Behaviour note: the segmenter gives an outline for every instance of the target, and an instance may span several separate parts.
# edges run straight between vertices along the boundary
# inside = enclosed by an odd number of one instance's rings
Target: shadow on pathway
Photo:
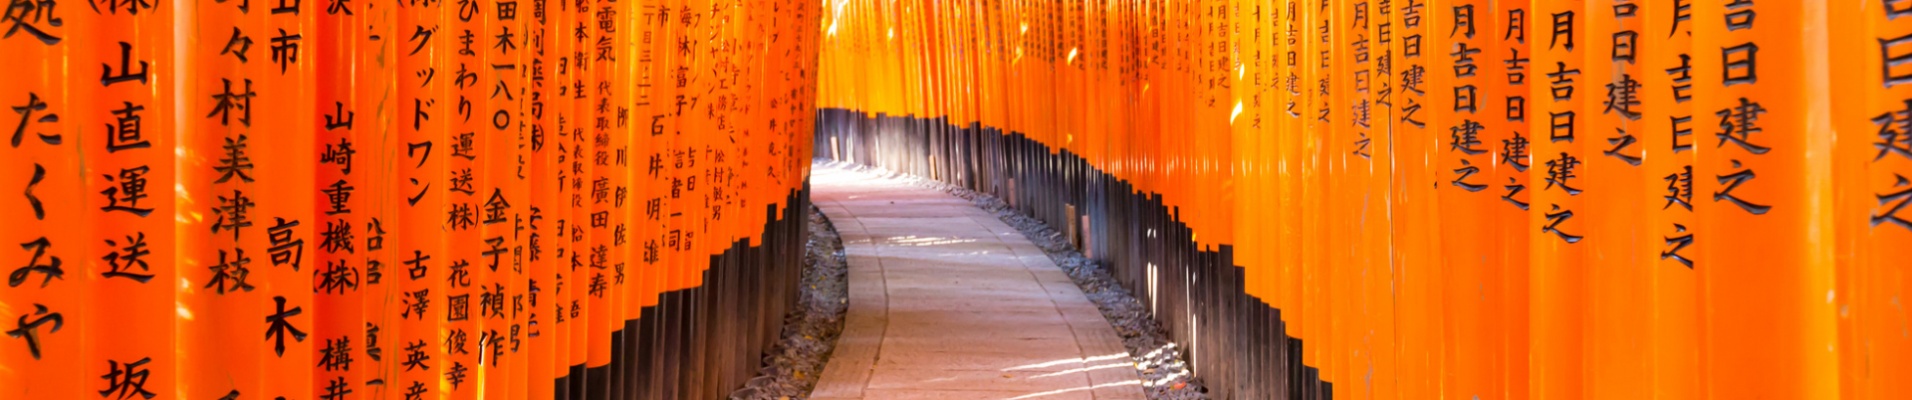
[[[832,220],[841,235],[849,265],[849,308],[844,332],[811,398],[825,399],[1144,399],[1140,383],[1121,338],[1065,273],[1023,235],[969,201],[895,177],[819,163],[812,173],[813,203]]]

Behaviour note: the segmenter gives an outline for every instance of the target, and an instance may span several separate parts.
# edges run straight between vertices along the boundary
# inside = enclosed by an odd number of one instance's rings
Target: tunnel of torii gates
[[[748,380],[797,295],[812,156],[914,174],[995,195],[1068,234],[1149,308],[1217,398],[1534,398],[1903,399],[1912,396],[1912,274],[1912,17],[1910,1],[1658,0],[866,1],[218,0],[10,0],[0,21],[0,126],[11,131],[0,155],[0,272],[0,399],[716,398]]]

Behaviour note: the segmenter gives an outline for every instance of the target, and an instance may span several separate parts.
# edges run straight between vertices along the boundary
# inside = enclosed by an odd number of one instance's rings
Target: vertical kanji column
[[[559,129],[560,114],[556,102],[559,80],[555,78],[562,65],[557,60],[558,8],[561,2],[532,0],[520,6],[527,8],[530,19],[525,21],[525,42],[528,73],[525,121],[528,133],[527,161],[529,170],[526,224],[528,228],[526,248],[527,272],[524,295],[525,333],[528,351],[523,360],[526,364],[525,399],[553,399],[560,366],[558,360],[558,273],[564,264],[559,262],[563,246],[562,222],[568,218],[559,212],[563,203],[559,193],[563,185],[560,176],[564,168],[555,161],[561,156]]]
[[[1309,70],[1308,90],[1314,93],[1304,111],[1307,127],[1302,134],[1304,160],[1300,177],[1305,184],[1302,194],[1307,208],[1319,211],[1304,214],[1303,286],[1308,298],[1305,303],[1306,332],[1298,336],[1311,343],[1304,348],[1303,363],[1320,369],[1322,380],[1329,380],[1331,332],[1330,292],[1326,289],[1331,281],[1329,263],[1333,254],[1324,250],[1332,233],[1328,228],[1334,222],[1324,214],[1330,213],[1325,171],[1329,164],[1325,159],[1331,151],[1329,136],[1332,127],[1329,117],[1334,106],[1330,84],[1334,76],[1331,59],[1335,45],[1330,34],[1334,30],[1331,5],[1324,2],[1311,6],[1303,3],[1307,18],[1305,40],[1310,45],[1302,57]]]
[[[649,358],[637,361],[645,364],[639,368],[650,373],[638,384],[643,390],[639,396],[662,397],[668,376],[673,373],[666,365],[670,357],[665,347],[672,332],[665,327],[677,318],[665,296],[672,289],[670,265],[664,259],[661,243],[665,227],[667,187],[663,183],[665,124],[667,99],[662,92],[671,85],[664,61],[671,53],[667,36],[670,11],[666,2],[652,2],[639,7],[640,37],[637,41],[636,67],[638,72],[633,84],[637,98],[633,112],[633,124],[638,127],[634,140],[640,144],[633,152],[636,171],[631,172],[632,187],[640,210],[635,218],[633,264],[643,271],[646,280],[643,303],[647,308],[657,312],[645,316],[646,332],[651,332],[650,342],[636,344],[645,347]]]
[[[447,277],[454,261],[446,246],[446,188],[453,184],[445,170],[454,148],[447,131],[457,119],[455,95],[449,90],[458,74],[450,53],[456,49],[457,32],[446,23],[449,4],[440,2],[400,2],[396,13],[397,67],[397,143],[386,150],[393,165],[392,195],[401,201],[390,225],[382,228],[394,231],[397,264],[392,266],[394,280],[398,280],[398,321],[390,353],[401,360],[394,380],[386,382],[394,393],[409,398],[441,398],[451,388],[447,378],[453,363],[447,361],[446,336],[440,329],[449,317]]]
[[[613,97],[611,101],[613,148],[613,189],[614,209],[611,214],[613,251],[609,263],[613,270],[615,294],[612,307],[618,311],[612,321],[613,363],[612,375],[617,389],[612,395],[626,398],[637,397],[635,368],[637,355],[633,347],[639,333],[634,322],[639,320],[641,312],[636,300],[642,278],[632,259],[635,238],[633,214],[638,195],[632,184],[632,169],[638,156],[633,116],[636,92],[637,64],[635,41],[640,34],[637,30],[641,16],[634,0],[609,4],[614,33],[611,82]]]
[[[1286,0],[1281,3],[1279,71],[1282,98],[1277,162],[1278,187],[1278,242],[1276,249],[1280,271],[1279,302],[1286,335],[1298,338],[1303,337],[1303,295],[1302,219],[1305,214],[1301,212],[1303,202],[1299,168],[1302,161],[1301,145],[1306,127],[1310,80],[1306,66],[1309,23],[1303,12],[1307,7],[1302,0]],[[1153,130],[1138,131],[1137,147],[1146,154]],[[1158,22],[1144,14],[1139,16],[1151,25]],[[1146,89],[1153,88],[1152,81],[1145,84],[1143,94],[1149,99]],[[1158,62],[1150,57],[1150,70]],[[1137,172],[1146,172],[1147,168],[1137,168]],[[1140,160],[1132,159],[1125,162],[1136,163]]]
[[[1371,371],[1375,383],[1369,397],[1383,399],[1400,398],[1397,342],[1396,286],[1398,256],[1394,247],[1396,206],[1401,196],[1395,186],[1400,164],[1396,158],[1396,101],[1402,96],[1393,77],[1399,58],[1397,47],[1400,26],[1395,15],[1399,12],[1393,1],[1375,1],[1371,4],[1367,46],[1372,54],[1371,71],[1366,78],[1371,99],[1365,107],[1369,115],[1364,116],[1370,123],[1367,170],[1372,175],[1363,187],[1373,199],[1364,206],[1362,223],[1367,261],[1361,292],[1366,328],[1374,336],[1362,342],[1370,362],[1355,367]],[[1260,334],[1274,336],[1280,332],[1266,332]]]
[[[1701,139],[1694,166],[1695,194],[1699,192],[1697,258],[1719,269],[1700,268],[1705,323],[1706,395],[1717,398],[1764,396],[1828,399],[1837,393],[1836,311],[1833,287],[1833,246],[1825,236],[1832,231],[1831,162],[1832,143],[1829,94],[1826,36],[1826,2],[1739,1],[1694,3],[1694,110]]]
[[[649,51],[640,42],[650,26],[648,8],[636,2],[619,2],[615,7],[618,31],[622,33],[617,44],[618,76],[616,83],[619,90],[617,126],[622,143],[618,159],[619,174],[624,178],[619,183],[621,209],[612,216],[619,226],[619,271],[623,274],[620,307],[623,311],[616,327],[621,333],[620,352],[613,355],[619,366],[616,371],[624,397],[646,397],[641,391],[646,385],[642,382],[655,372],[639,367],[640,363],[648,363],[651,353],[639,350],[644,345],[641,324],[651,322],[644,318],[657,315],[644,309],[656,303],[651,298],[649,267],[641,263],[638,244],[644,237],[644,226],[639,215],[646,192],[637,177],[648,150],[645,139],[649,137],[644,115],[648,115],[646,92],[648,85],[645,60],[640,55]]]
[[[626,306],[635,311],[627,315],[637,317],[642,331],[651,335],[628,331],[632,353],[641,357],[630,359],[630,368],[642,372],[631,375],[639,380],[629,385],[634,391],[630,395],[641,397],[658,396],[653,380],[662,373],[653,365],[662,356],[653,350],[659,337],[654,328],[665,316],[657,306],[665,272],[656,264],[656,239],[661,204],[652,171],[656,150],[653,117],[657,107],[654,93],[657,21],[661,16],[661,6],[652,3],[620,8],[629,22],[631,51],[625,55],[631,60],[627,64],[631,71],[629,87],[630,93],[628,167],[625,172],[631,203],[627,212],[629,220],[627,262],[634,286]]]
[[[1528,2],[1503,1],[1493,3],[1491,13],[1484,17],[1493,19],[1490,41],[1497,43],[1484,53],[1487,63],[1486,91],[1482,121],[1487,127],[1483,140],[1488,147],[1496,149],[1493,173],[1488,185],[1497,199],[1489,211],[1493,216],[1493,236],[1497,245],[1489,260],[1499,265],[1501,280],[1500,332],[1491,332],[1500,348],[1502,372],[1501,395],[1512,400],[1530,397],[1528,372],[1529,368],[1529,252],[1531,236],[1534,232],[1527,222],[1531,195],[1528,170],[1534,165],[1529,149],[1533,132],[1527,118],[1527,100],[1531,98],[1530,79],[1533,75],[1529,42],[1531,19]]]
[[[699,179],[705,190],[706,205],[701,212],[707,220],[706,248],[709,255],[735,257],[712,265],[713,275],[722,278],[713,290],[718,292],[719,302],[712,306],[718,310],[756,310],[750,303],[769,291],[744,292],[752,290],[743,285],[742,252],[729,252],[739,237],[737,212],[729,196],[734,193],[725,174],[732,169],[731,149],[745,141],[740,128],[763,126],[758,117],[753,95],[760,92],[762,81],[751,62],[766,45],[756,41],[768,36],[757,32],[753,10],[734,7],[720,14],[724,22],[719,30],[723,46],[712,51],[720,79],[715,83],[716,95],[706,110],[714,109],[716,116],[712,118],[710,139],[700,151],[708,167]],[[714,372],[720,374],[716,386],[719,393],[729,392],[742,383],[737,377],[737,364],[752,357],[746,356],[752,335],[748,328],[752,321],[739,311],[713,314],[722,319],[714,334],[724,341],[718,343]],[[781,169],[788,154],[787,149],[776,147],[766,153],[773,162],[766,164]],[[761,230],[763,225],[759,224],[749,230]]]
[[[595,164],[596,138],[594,93],[596,89],[593,71],[597,68],[590,58],[595,54],[593,38],[597,36],[594,14],[595,1],[576,1],[568,11],[569,15],[561,41],[568,44],[566,55],[571,67],[570,74],[563,81],[571,86],[564,103],[570,110],[572,123],[569,128],[571,178],[570,251],[567,255],[571,271],[567,279],[571,295],[568,303],[570,343],[567,362],[571,388],[569,398],[576,400],[588,399],[594,383],[586,373],[592,348],[591,335],[593,312],[592,299],[598,292],[591,277],[598,275],[590,263],[594,254],[597,228],[591,226],[598,185]]]
[[[1372,129],[1372,97],[1374,93],[1374,39],[1371,33],[1375,15],[1371,7],[1376,3],[1365,0],[1352,0],[1333,5],[1338,23],[1334,47],[1338,50],[1335,62],[1340,75],[1333,82],[1339,101],[1332,106],[1339,113],[1333,123],[1338,127],[1331,140],[1338,171],[1335,191],[1345,205],[1336,223],[1342,233],[1336,248],[1339,253],[1335,258],[1346,261],[1335,272],[1337,298],[1334,308],[1347,311],[1336,314],[1336,336],[1353,339],[1367,330],[1367,311],[1365,305],[1363,273],[1380,261],[1371,258],[1369,237],[1380,232],[1366,231],[1367,221],[1381,219],[1380,207],[1386,200],[1371,197],[1372,182],[1380,177],[1372,168],[1375,150]],[[1346,340],[1340,344],[1336,381],[1351,383],[1343,393],[1358,399],[1370,398],[1374,394],[1353,386],[1370,368],[1373,351],[1361,340]],[[1374,201],[1358,201],[1370,197]]]
[[[669,230],[661,240],[677,278],[674,290],[679,290],[680,310],[684,311],[676,325],[678,336],[676,342],[683,349],[677,353],[676,365],[694,367],[701,365],[699,346],[704,343],[696,326],[701,310],[698,300],[690,290],[702,285],[703,263],[687,251],[703,225],[694,210],[703,203],[696,201],[694,187],[687,187],[685,183],[698,163],[689,150],[699,143],[694,111],[701,85],[699,77],[706,72],[698,66],[700,40],[696,39],[707,20],[702,14],[705,9],[697,1],[686,0],[670,4],[673,32],[668,36],[672,55],[668,67],[673,81],[668,123],[671,137],[663,150],[670,167],[666,172],[670,212]],[[676,376],[676,395],[694,397],[700,394],[699,369],[685,369]]]
[[[478,129],[483,132],[483,184],[480,195],[484,198],[478,211],[482,242],[477,263],[483,264],[484,283],[479,289],[478,317],[481,321],[476,346],[483,386],[477,392],[479,398],[524,398],[525,390],[524,320],[531,310],[526,309],[526,244],[529,232],[526,209],[529,205],[527,186],[530,171],[524,100],[528,95],[524,80],[529,69],[525,22],[531,14],[519,8],[533,4],[516,0],[502,0],[483,4],[476,18],[483,20],[485,49],[479,50],[485,60],[478,68],[488,71],[482,90],[484,109]]]
[[[493,161],[484,156],[489,138],[486,90],[493,87],[494,73],[485,60],[495,39],[486,34],[484,26],[491,13],[482,0],[445,1],[440,23],[451,49],[437,63],[448,79],[446,101],[445,180],[441,190],[445,203],[439,224],[446,244],[444,292],[432,296],[442,300],[446,315],[442,329],[445,357],[442,374],[449,400],[477,399],[482,349],[474,354],[473,347],[482,345],[482,314],[474,315],[488,289],[490,265],[482,254],[486,251],[480,222],[488,192],[479,192],[487,183],[485,163]]]
[[[551,47],[551,61],[556,71],[550,78],[556,89],[547,106],[555,123],[553,131],[548,134],[556,151],[553,157],[557,193],[551,213],[558,232],[554,238],[552,296],[549,308],[555,313],[551,333],[555,339],[553,359],[554,399],[571,399],[570,379],[578,379],[571,371],[574,342],[572,336],[575,317],[572,313],[572,305],[578,291],[574,258],[578,248],[573,239],[580,235],[574,211],[580,184],[573,166],[575,158],[577,116],[574,83],[578,74],[572,51],[576,47],[573,32],[577,21],[574,1],[555,1],[555,6],[546,10],[552,22],[546,27],[546,39]]]
[[[613,180],[617,168],[613,161],[615,150],[613,141],[614,93],[619,92],[610,81],[615,74],[615,42],[616,20],[615,9],[609,0],[588,1],[584,10],[590,35],[581,45],[584,50],[589,73],[583,77],[588,93],[589,138],[589,219],[590,238],[586,273],[589,297],[587,307],[590,312],[587,337],[590,343],[586,360],[588,399],[609,399],[615,383],[610,374],[612,326],[622,327],[621,317],[615,307],[619,285],[615,282],[617,273],[613,270],[612,247],[614,243],[612,215],[617,202]]]
[[[1243,71],[1237,78],[1235,95],[1243,107],[1231,138],[1241,150],[1234,156],[1234,164],[1241,168],[1235,176],[1242,197],[1230,205],[1236,215],[1248,223],[1235,225],[1234,267],[1242,268],[1243,293],[1266,305],[1272,295],[1266,288],[1269,283],[1266,258],[1271,230],[1251,227],[1257,225],[1270,224],[1274,221],[1266,217],[1268,203],[1258,203],[1249,199],[1273,199],[1267,196],[1267,150],[1275,135],[1276,120],[1271,113],[1275,91],[1269,81],[1275,77],[1270,64],[1272,38],[1278,36],[1270,29],[1275,8],[1261,2],[1249,2],[1242,6],[1246,17],[1238,20],[1237,34],[1243,43],[1243,50],[1235,56]],[[1102,109],[1104,125],[1096,128],[1101,143],[1110,143],[1119,130],[1120,113],[1104,95],[1094,96]],[[1094,80],[1106,92],[1120,93],[1126,84],[1118,71],[1106,71]],[[1108,166],[1102,163],[1108,148],[1105,144],[1088,166],[1108,172]],[[1119,41],[1104,48],[1104,57],[1118,56]],[[1119,14],[1105,13],[1102,19],[1104,23],[1121,18]],[[1119,37],[1115,30],[1104,30],[1105,38]],[[1247,384],[1237,384],[1250,390],[1242,395],[1256,393]],[[1083,225],[1084,238],[1088,237],[1089,227]],[[1248,310],[1242,310],[1240,315],[1247,315]],[[1244,375],[1250,382],[1254,378]]]
[[[1649,338],[1650,394],[1656,398],[1696,398],[1701,395],[1702,357],[1698,270],[1703,264],[1694,245],[1699,228],[1694,217],[1695,208],[1710,206],[1709,202],[1694,202],[1695,173],[1693,161],[1703,140],[1693,134],[1695,129],[1706,125],[1693,114],[1694,79],[1710,75],[1694,70],[1692,39],[1694,25],[1691,1],[1652,1],[1641,4],[1639,17],[1644,19],[1637,32],[1640,40],[1639,71],[1634,76],[1641,84],[1638,107],[1643,134],[1638,134],[1644,155],[1645,178],[1637,183],[1645,191],[1635,200],[1644,199],[1649,222],[1642,227],[1645,239],[1640,250],[1651,287]]]
[[[177,164],[177,203],[185,223],[175,225],[177,250],[182,261],[179,271],[190,289],[179,294],[185,313],[174,322],[181,344],[179,378],[184,397],[262,396],[264,375],[259,362],[269,349],[260,341],[266,305],[272,305],[267,267],[270,259],[265,248],[242,246],[241,235],[248,231],[258,235],[263,228],[252,226],[258,218],[259,191],[240,185],[256,177],[250,130],[258,93],[255,80],[263,78],[251,64],[269,64],[268,38],[262,37],[256,19],[268,10],[229,3],[201,5],[193,9],[195,36],[186,63],[185,117],[192,128],[180,133],[180,160]]]
[[[82,363],[89,388],[108,398],[175,393],[175,356],[173,350],[174,286],[176,276],[172,222],[174,207],[167,190],[172,187],[174,166],[172,160],[175,70],[172,60],[173,9],[134,2],[54,9],[55,2],[40,3],[45,17],[58,18],[86,33],[64,39],[67,106],[65,144],[76,146],[84,167],[50,172],[48,176],[82,178],[84,201],[58,203],[52,206],[82,209],[85,213],[46,227],[16,226],[34,232],[61,230],[84,233],[84,256],[64,259],[70,279],[57,283],[85,294],[86,311],[71,313],[75,325],[61,330],[85,335],[89,339]],[[7,330],[50,315],[32,304],[14,305],[22,317],[8,318]],[[46,144],[29,138],[12,144]],[[23,121],[21,128],[39,129],[36,123]],[[33,106],[23,110],[51,115]],[[16,272],[14,277],[24,278],[37,274]],[[39,252],[23,240],[23,250]]]
[[[1430,22],[1427,40],[1430,59],[1425,75],[1429,83],[1429,119],[1437,144],[1438,160],[1433,167],[1439,207],[1441,275],[1436,278],[1441,301],[1437,306],[1444,328],[1434,339],[1442,342],[1444,373],[1443,386],[1446,397],[1468,397],[1497,392],[1494,363],[1498,358],[1490,336],[1497,328],[1492,307],[1499,288],[1497,278],[1501,268],[1493,257],[1497,243],[1492,228],[1498,222],[1491,210],[1499,201],[1490,189],[1492,176],[1497,168],[1494,149],[1485,140],[1490,134],[1486,99],[1495,94],[1488,85],[1488,54],[1496,49],[1498,42],[1490,38],[1496,26],[1487,1],[1461,0],[1434,0],[1429,2]]]
[[[7,77],[0,80],[0,126],[7,127],[9,141],[0,145],[0,187],[10,195],[0,196],[0,219],[8,227],[0,230],[0,264],[9,279],[0,292],[0,362],[0,385],[9,388],[0,399],[80,398],[101,382],[95,370],[109,365],[85,358],[88,293],[91,248],[97,246],[84,223],[95,212],[85,207],[99,197],[90,190],[80,157],[80,128],[66,129],[77,113],[105,113],[91,105],[76,108],[62,82],[78,82],[73,85],[94,84],[89,75],[66,77],[64,54],[78,45],[75,12],[80,8],[68,7],[56,11],[54,2],[11,2],[0,22],[8,29],[0,38],[0,52],[14,60],[2,68]]]
[[[311,124],[315,153],[312,228],[314,241],[311,271],[313,300],[311,336],[313,340],[312,398],[331,400],[373,396],[365,384],[375,361],[362,352],[370,344],[365,338],[367,319],[364,311],[365,257],[371,254],[357,239],[371,207],[365,199],[373,192],[365,189],[367,177],[376,174],[359,154],[366,147],[358,134],[360,126],[371,127],[373,122],[358,123],[359,91],[377,89],[377,85],[360,85],[353,72],[372,66],[360,54],[376,45],[361,37],[363,26],[373,19],[345,3],[314,8],[312,52],[314,112],[319,115]]]
[[[248,178],[243,168],[232,173],[231,183],[257,200],[251,216],[233,228],[240,233],[240,248],[261,255],[258,271],[265,280],[259,287],[266,294],[238,328],[249,336],[264,332],[259,370],[263,375],[261,397],[302,396],[314,392],[312,370],[316,339],[309,337],[314,325],[314,271],[322,267],[316,264],[315,199],[308,191],[314,189],[317,153],[315,135],[289,135],[282,132],[311,132],[317,110],[313,85],[313,42],[306,40],[317,32],[308,31],[321,3],[296,0],[271,0],[258,3],[242,18],[262,51],[241,70],[256,81],[247,110],[260,118],[241,125],[229,154],[256,165]]]
[[[680,171],[683,167],[680,144],[685,142],[682,108],[689,88],[691,68],[686,63],[691,57],[688,32],[694,17],[683,0],[673,0],[659,5],[658,28],[654,46],[660,54],[654,54],[654,62],[661,61],[653,70],[653,89],[658,91],[653,97],[652,133],[655,146],[648,169],[654,181],[653,196],[661,201],[660,221],[652,245],[647,246],[647,262],[654,261],[666,271],[667,279],[662,291],[667,294],[665,306],[669,311],[660,324],[665,337],[660,350],[664,354],[662,367],[668,372],[658,379],[666,396],[685,396],[687,378],[692,372],[674,366],[688,365],[690,301],[684,290],[692,287],[692,273],[678,250],[684,231],[691,225],[681,211],[685,209]]]
[[[692,294],[693,307],[689,340],[693,357],[685,363],[691,370],[688,388],[693,397],[717,396],[713,371],[716,365],[713,350],[718,342],[712,320],[721,314],[705,292],[715,290],[710,272],[711,249],[716,246],[708,216],[708,188],[703,176],[712,167],[703,151],[713,139],[713,105],[719,79],[728,79],[716,69],[719,60],[715,53],[716,38],[721,36],[726,22],[711,0],[689,0],[682,6],[688,15],[680,15],[684,28],[679,44],[685,56],[677,67],[684,71],[688,80],[686,88],[678,93],[679,131],[682,135],[674,150],[683,164],[678,170],[679,181],[673,181],[673,195],[678,196],[685,229],[675,243]]]
[[[1584,221],[1590,222],[1583,245],[1588,251],[1588,291],[1586,359],[1588,382],[1645,382],[1650,380],[1649,347],[1638,344],[1643,337],[1649,337],[1636,326],[1642,315],[1649,315],[1651,296],[1640,295],[1651,291],[1650,276],[1643,257],[1649,250],[1642,225],[1627,221],[1647,213],[1650,201],[1642,185],[1647,176],[1642,165],[1648,154],[1643,140],[1645,123],[1641,98],[1643,73],[1642,46],[1643,0],[1590,0],[1579,17],[1586,21],[1578,39],[1585,46],[1579,118],[1585,129],[1581,133],[1585,153],[1580,174],[1586,184]],[[1587,385],[1588,397],[1606,399],[1634,399],[1647,397],[1647,385],[1598,385]],[[1607,259],[1606,254],[1625,255]]]
[[[1442,355],[1437,337],[1439,308],[1436,296],[1441,261],[1439,204],[1437,194],[1438,165],[1430,165],[1439,159],[1436,100],[1443,96],[1451,96],[1428,82],[1431,67],[1437,72],[1444,67],[1431,61],[1444,50],[1432,44],[1446,33],[1433,30],[1436,14],[1450,11],[1431,8],[1426,0],[1405,0],[1392,4],[1397,10],[1392,22],[1400,39],[1393,47],[1400,60],[1389,78],[1398,83],[1399,95],[1393,102],[1396,112],[1392,120],[1397,163],[1393,186],[1399,194],[1395,202],[1395,230],[1397,296],[1402,297],[1398,338],[1400,394],[1404,397],[1433,397],[1438,395],[1442,377],[1438,371]]]
[[[1581,178],[1588,153],[1581,145],[1604,133],[1583,135],[1580,104],[1592,96],[1580,71],[1585,50],[1581,33],[1586,27],[1584,2],[1574,1],[1535,1],[1530,11],[1538,23],[1530,31],[1534,36],[1532,63],[1536,80],[1529,99],[1532,157],[1529,223],[1533,230],[1530,243],[1531,355],[1531,395],[1535,398],[1573,398],[1585,396],[1585,318],[1587,310],[1586,250],[1590,224],[1583,203],[1584,189],[1591,188]]]

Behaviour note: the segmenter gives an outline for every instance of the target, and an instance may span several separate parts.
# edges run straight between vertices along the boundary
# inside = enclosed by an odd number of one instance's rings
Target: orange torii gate
[[[990,1],[964,3],[902,0],[830,2],[824,21],[818,154],[937,179],[1006,198],[1015,208],[1057,227],[1080,226],[1074,239],[1122,280],[1184,348],[1211,391],[1220,398],[1435,398],[1898,398],[1912,394],[1912,344],[1898,329],[1912,314],[1895,303],[1911,287],[1900,255],[1911,232],[1912,101],[1897,94],[1912,86],[1908,5],[1878,0],[1825,2],[1649,0],[1523,1],[1422,0]]]
[[[0,398],[709,398],[740,385],[791,300],[793,247],[802,241],[809,157],[816,154],[930,177],[1003,197],[1020,210],[1070,231],[1156,314],[1219,397],[1484,398],[1902,398],[1912,394],[1912,340],[1904,336],[1912,209],[1912,21],[1912,7],[1898,1],[1612,0],[795,1],[634,0],[617,1],[181,2],[13,0],[1,18],[0,127],[13,130],[0,149],[0,263]]]
[[[7,285],[0,289],[0,399],[95,398],[533,399],[712,398],[729,392],[751,377],[791,304],[807,230],[807,184],[821,7],[806,1],[312,1],[198,2],[33,0],[11,2],[0,21],[0,46],[14,61],[1,66],[5,126],[19,128],[0,149],[5,202]]]

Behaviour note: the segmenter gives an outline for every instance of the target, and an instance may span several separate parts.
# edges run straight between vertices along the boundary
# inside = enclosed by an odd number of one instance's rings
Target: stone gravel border
[[[728,398],[736,400],[782,400],[806,398],[815,387],[844,327],[847,308],[847,260],[840,237],[831,221],[813,204],[807,211],[810,215],[809,234],[802,273],[801,299],[798,307],[787,316],[781,338],[766,355],[758,376],[747,381],[744,387],[732,392]]]

